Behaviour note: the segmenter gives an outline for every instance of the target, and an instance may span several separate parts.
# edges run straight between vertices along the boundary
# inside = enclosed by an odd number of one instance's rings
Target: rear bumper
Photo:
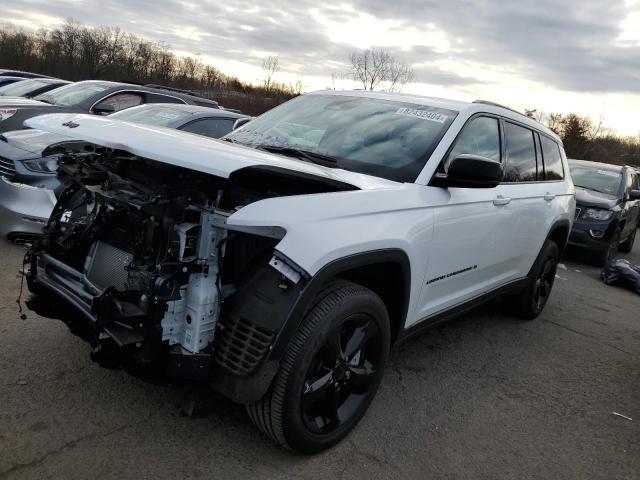
[[[0,233],[2,237],[14,238],[23,235],[38,235],[42,233],[42,229],[46,223],[57,201],[53,191],[45,188],[40,188],[18,183],[14,183],[0,176]]]

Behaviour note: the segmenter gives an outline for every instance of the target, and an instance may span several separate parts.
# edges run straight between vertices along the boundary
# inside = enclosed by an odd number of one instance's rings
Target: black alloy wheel
[[[532,309],[535,313],[540,313],[546,304],[550,295],[553,285],[555,279],[558,261],[553,255],[546,257],[542,266],[534,283],[532,301],[533,302]]]
[[[522,291],[518,294],[510,296],[505,299],[510,311],[520,318],[527,320],[531,320],[535,318],[542,312],[548,301],[553,287],[560,255],[559,249],[556,243],[551,240],[547,240],[543,246],[530,271],[526,285]]]
[[[301,395],[303,419],[308,430],[315,434],[325,434],[334,432],[359,414],[362,409],[367,407],[383,357],[382,337],[376,323],[366,315],[357,314],[348,318],[334,328],[329,337],[314,358],[306,374]]]
[[[620,245],[620,240],[621,234],[620,230],[616,230],[613,235],[606,249],[602,253],[598,262],[600,266],[604,268],[607,264],[616,258]]]
[[[344,280],[333,280],[324,287],[310,303],[310,307],[280,362],[280,368],[268,392],[261,400],[246,407],[254,424],[275,442],[288,450],[304,454],[316,453],[331,447],[347,436],[365,414],[380,384],[390,348],[390,322],[385,304],[374,292],[360,285]]]

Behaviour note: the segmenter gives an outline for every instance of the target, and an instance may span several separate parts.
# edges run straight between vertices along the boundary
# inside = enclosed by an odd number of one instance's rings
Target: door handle
[[[553,201],[555,197],[556,196],[547,192],[544,196],[544,200],[548,202]]]
[[[511,198],[505,197],[501,195],[499,195],[493,200],[493,204],[497,206],[501,206],[509,204],[511,202]]]

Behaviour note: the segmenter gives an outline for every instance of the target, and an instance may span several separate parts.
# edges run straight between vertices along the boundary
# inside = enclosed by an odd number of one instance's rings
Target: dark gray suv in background
[[[595,261],[602,266],[615,257],[619,250],[626,253],[630,252],[633,246],[640,217],[640,192],[638,184],[638,174],[633,167],[623,166],[580,160],[569,160],[570,171],[576,190],[576,215],[569,241],[569,246],[595,253]]]

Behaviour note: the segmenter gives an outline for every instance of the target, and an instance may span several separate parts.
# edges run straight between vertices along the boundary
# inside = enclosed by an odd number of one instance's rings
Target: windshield
[[[571,175],[575,186],[615,196],[619,194],[622,178],[622,174],[613,170],[579,166],[570,166]]]
[[[157,126],[161,126],[165,127],[173,124],[176,122],[180,123],[193,115],[192,112],[161,104],[145,105],[129,108],[110,115],[110,118],[116,118],[119,120]]]
[[[48,82],[44,82],[40,80],[24,80],[0,87],[0,96],[10,96],[19,97],[39,89],[46,86]]]
[[[36,100],[40,100],[60,106],[74,106],[109,88],[109,84],[103,84],[92,82],[78,82],[55,89],[35,97]]]
[[[256,147],[276,147],[301,150],[305,152],[332,158],[336,167],[398,181],[413,183],[440,139],[458,113],[450,110],[423,105],[356,96],[315,94],[296,98],[264,114],[225,138],[238,143]]]

